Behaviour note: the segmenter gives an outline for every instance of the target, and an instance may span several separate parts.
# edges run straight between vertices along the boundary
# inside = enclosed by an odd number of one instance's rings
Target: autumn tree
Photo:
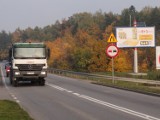
[[[0,34],[0,59],[7,59],[8,55],[8,49],[11,44],[11,36],[10,32],[9,34],[4,31],[3,30]]]
[[[64,54],[68,44],[63,42],[64,41],[60,38],[56,39],[56,40],[52,42],[50,41],[46,42],[46,44],[50,49],[51,53],[49,61],[49,65],[53,67],[58,68],[64,69],[64,65],[65,67],[64,63],[65,59],[64,58],[65,54]],[[60,64],[58,63],[62,63]],[[63,63],[63,66],[62,64]]]
[[[100,10],[95,13],[89,13],[85,12],[81,13],[77,13],[66,19],[58,20],[54,23],[41,28],[37,26],[33,28],[28,27],[26,30],[17,29],[12,33],[0,32],[0,52],[1,58],[4,58],[6,53],[3,51],[7,51],[10,43],[19,42],[26,42],[30,41],[35,42],[45,42],[48,47],[50,48],[51,52],[51,56],[48,61],[50,67],[80,71],[95,72],[103,72],[111,70],[111,58],[106,55],[105,50],[108,44],[107,40],[111,33],[115,33],[116,27],[125,26],[130,26],[130,24],[133,20],[134,16],[136,17],[137,21],[145,22],[147,26],[155,26],[156,30],[155,35],[156,41],[156,45],[160,45],[160,29],[159,25],[160,12],[160,8],[156,7],[157,8],[146,7],[139,12],[135,8],[133,5],[128,8],[124,9],[121,14],[115,14],[111,12],[107,13]],[[128,48],[124,49],[120,49],[120,53],[115,59],[115,71],[128,71],[132,70],[133,64],[133,48]],[[155,48],[150,48],[144,49],[144,48],[138,50],[139,67],[140,71],[155,70]],[[130,23],[130,16],[132,17],[131,19],[132,21]]]
[[[105,48],[106,50],[106,40],[101,40],[99,41],[94,41],[93,47],[92,50],[92,58],[90,60],[90,66],[88,66],[88,71],[93,72],[102,72],[107,71],[109,60],[110,62],[109,58],[106,57]]]

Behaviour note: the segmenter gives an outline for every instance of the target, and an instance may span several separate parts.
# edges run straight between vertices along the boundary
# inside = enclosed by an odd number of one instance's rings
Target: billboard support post
[[[134,73],[138,73],[138,53],[137,48],[134,48]]]
[[[138,52],[137,48],[134,48],[134,73],[138,73]],[[137,27],[137,23],[135,18],[134,20],[133,25],[135,27]]]

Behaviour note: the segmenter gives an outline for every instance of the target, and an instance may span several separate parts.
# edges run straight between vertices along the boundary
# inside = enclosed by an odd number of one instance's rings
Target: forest
[[[50,58],[48,59],[49,67],[66,70],[80,71],[87,72],[104,72],[112,70],[111,64],[111,58],[106,55],[105,51],[108,44],[107,41],[108,38],[113,31],[114,35],[116,27],[129,27],[135,18],[139,23],[145,23],[146,26],[154,26],[155,30],[156,46],[160,45],[160,6],[158,9],[157,7],[153,8],[148,6],[144,7],[141,11],[137,11],[134,6],[130,6],[129,8],[125,8],[120,14],[115,14],[111,12],[107,13],[100,10],[94,13],[90,13],[86,12],[73,14],[73,15],[67,18],[61,20],[57,20],[54,24],[49,25],[42,28],[38,27],[32,28],[28,27],[28,28],[22,31],[19,27],[12,33],[8,33],[4,30],[0,32],[0,56],[1,60],[8,59],[8,50],[12,43],[19,42],[26,42],[30,41],[35,42],[43,42],[50,48],[51,54]],[[133,48],[124,48],[120,50],[118,56],[114,58],[114,67],[115,71],[120,72],[129,72],[133,71]],[[152,71],[156,69],[155,64],[155,47],[149,48],[138,48],[138,63],[139,71],[142,72]]]

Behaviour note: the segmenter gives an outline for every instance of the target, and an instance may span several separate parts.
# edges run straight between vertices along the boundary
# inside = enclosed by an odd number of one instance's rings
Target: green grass
[[[131,74],[131,72],[117,72],[113,73],[116,75],[114,76],[122,77],[133,78],[151,80],[160,80],[160,70],[157,70],[153,71],[149,71],[145,74],[147,75],[143,75],[139,74],[140,75],[136,74],[138,75],[134,74],[136,75]],[[98,73],[94,73],[97,74],[104,75],[108,75],[112,76],[112,72],[96,72]]]
[[[114,84],[112,80],[104,80],[100,79],[97,81],[92,81],[92,83],[97,84],[99,84],[105,86],[109,86],[121,88],[135,91],[139,92],[150,93],[155,94],[159,94],[160,96],[160,86],[150,85],[148,84],[138,83],[123,81],[114,81]]]
[[[115,74],[114,72],[115,76],[120,77],[132,78],[143,79],[148,79],[148,74],[146,75],[132,75],[131,72],[115,72]],[[94,74],[104,75],[107,75],[112,76],[112,72],[98,72]]]
[[[15,102],[7,100],[0,100],[0,120],[33,120],[28,114],[27,112],[22,109],[19,105],[20,104],[18,104]]]
[[[130,82],[117,80],[115,80],[114,84],[112,80],[108,80],[103,78],[97,78],[89,77],[74,75],[67,74],[63,74],[63,76],[71,77],[74,78],[78,78],[84,80],[88,80],[92,83],[101,85],[105,86],[116,87],[118,88],[130,90],[140,92],[152,94],[156,94],[160,95],[160,86],[156,85],[158,86],[154,85],[141,83]],[[124,74],[122,73],[123,74],[117,76],[119,76],[128,77],[126,76],[124,75],[128,75],[129,78],[132,75],[129,75],[125,73]],[[136,76],[136,77],[140,78],[138,77],[142,78],[144,76]],[[107,74],[102,74],[105,75]],[[108,73],[107,75],[109,75]]]

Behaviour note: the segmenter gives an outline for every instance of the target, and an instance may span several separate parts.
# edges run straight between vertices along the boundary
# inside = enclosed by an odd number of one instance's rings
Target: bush
[[[149,71],[147,74],[148,79],[153,80],[160,80],[160,70],[156,70],[158,71]]]

